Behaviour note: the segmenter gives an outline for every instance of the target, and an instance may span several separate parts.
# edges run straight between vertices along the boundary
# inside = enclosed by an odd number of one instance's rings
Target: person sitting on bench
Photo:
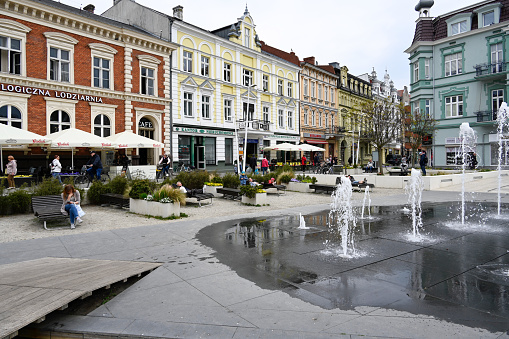
[[[176,188],[178,188],[182,193],[187,194],[188,192],[187,188],[184,187],[180,181],[179,180],[176,184]]]
[[[356,184],[356,185],[360,184],[364,184],[367,180],[365,179],[361,181],[359,181],[355,180],[353,176],[349,175],[346,176],[350,179],[350,180],[352,184]]]
[[[248,178],[246,174],[245,175],[245,171],[243,171],[241,172],[240,181],[240,185],[246,185],[247,183]]]

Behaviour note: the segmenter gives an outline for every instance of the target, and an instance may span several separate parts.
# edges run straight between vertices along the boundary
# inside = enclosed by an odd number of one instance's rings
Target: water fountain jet
[[[329,213],[329,228],[337,228],[341,236],[342,250],[345,257],[349,256],[349,245],[351,254],[355,255],[355,249],[353,236],[356,225],[356,219],[353,212],[352,199],[352,185],[350,179],[344,175],[341,181],[337,186],[331,197],[332,197],[331,209]]]
[[[461,224],[464,225],[465,221],[465,173],[467,164],[467,160],[470,155],[475,156],[476,140],[476,135],[474,130],[470,127],[468,122],[465,122],[460,125],[460,131],[459,136],[461,140],[462,166],[462,179],[461,202]]]
[[[412,223],[412,235],[414,239],[418,239],[420,236],[419,229],[423,227],[422,216],[422,192],[424,188],[424,183],[422,177],[421,171],[416,169],[411,169],[411,180],[406,187],[406,191],[409,197],[408,201],[410,206],[411,211]]]
[[[502,175],[502,162],[504,146],[503,143],[503,139],[504,133],[509,133],[509,110],[506,102],[503,102],[497,114],[497,120],[498,128],[497,126],[498,149],[498,164],[497,168],[498,174],[498,216],[500,216],[501,210],[501,197]]]

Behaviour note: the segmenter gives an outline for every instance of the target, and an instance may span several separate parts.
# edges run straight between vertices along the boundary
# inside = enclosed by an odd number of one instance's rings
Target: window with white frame
[[[293,113],[292,111],[288,111],[287,114],[287,121],[288,125],[287,125],[289,129],[293,129]]]
[[[141,82],[140,93],[143,94],[150,95],[154,95],[155,93],[154,89],[155,81],[155,70],[151,68],[141,66]]]
[[[334,97],[335,99],[335,92],[333,88],[331,88],[330,92],[331,100],[330,100],[333,105],[335,101]]]
[[[322,119],[323,117],[321,111],[319,114],[319,117],[318,121],[319,127],[323,127],[323,123]]]
[[[224,63],[223,68],[223,80],[226,82],[231,82],[231,64],[227,63]]]
[[[281,97],[283,94],[283,80],[279,79],[278,80],[278,93]]]
[[[313,109],[311,115],[311,124],[312,126],[316,126],[316,113]]]
[[[22,115],[18,108],[14,106],[10,105],[7,105],[0,107],[0,123],[3,124],[21,129],[22,127]]]
[[[445,114],[446,118],[457,117],[462,116],[463,114],[463,96],[461,95],[457,95],[459,96],[455,96],[445,97]]]
[[[102,137],[109,137],[111,134],[111,122],[108,116],[107,116],[103,114],[98,114],[94,119],[94,135]]]
[[[278,111],[278,127],[280,128],[284,128],[284,110],[280,109]]]
[[[192,73],[192,63],[193,55],[191,52],[187,51],[183,51],[183,71],[186,72]]]
[[[426,79],[430,79],[430,60],[431,59],[427,58],[425,60],[425,77]]]
[[[68,129],[71,127],[71,123],[69,114],[66,112],[62,110],[56,110],[51,113],[50,118],[50,133],[58,132],[63,130]]]
[[[209,76],[209,61],[210,61],[209,57],[203,56],[201,56],[201,75],[204,76]]]
[[[445,76],[450,76],[463,73],[462,72],[462,53],[456,53],[448,55],[447,54],[444,58],[445,66]]]
[[[289,82],[288,81],[287,88],[287,95],[288,97],[292,97],[293,95],[293,84]]]
[[[328,97],[329,91],[328,87],[324,86],[324,97],[325,101],[329,101]]]
[[[202,118],[206,119],[210,119],[210,96],[202,95],[202,103],[201,107],[202,115],[201,113]]]
[[[303,123],[304,125],[308,125],[308,109],[304,109],[303,118]]]
[[[334,127],[334,114],[331,114],[331,118],[330,125],[333,130]]]
[[[501,42],[499,43],[490,45],[491,55],[491,63],[492,71],[493,73],[497,73],[501,72],[505,70],[505,65],[503,55],[503,43]]]
[[[304,79],[303,86],[304,96],[308,96],[308,80],[306,79]]]
[[[21,75],[21,58],[22,54],[21,47],[21,40],[8,37],[0,35],[0,72],[18,75]]]
[[[110,59],[108,59],[97,57],[93,57],[93,86],[108,89],[110,88],[110,79],[111,63]]]
[[[50,80],[53,80],[63,82],[70,82],[70,51],[58,48],[50,47]]]
[[[320,84],[316,85],[318,86],[318,99],[321,100],[322,98],[322,85]]]
[[[417,59],[417,61],[413,63],[413,72],[414,80],[413,78],[414,82],[415,82],[419,80],[419,62]]]
[[[315,92],[316,94],[315,90],[316,84],[315,82],[311,82],[311,97],[314,98],[315,98]]]
[[[269,76],[265,74],[263,74],[262,77],[262,87],[263,91],[267,92],[269,89]]]
[[[425,117],[427,118],[431,118],[431,113],[432,115],[431,108],[431,100],[427,99],[425,101]]]
[[[245,28],[244,41],[244,46],[249,48],[250,46],[250,30],[249,28]]]
[[[224,102],[224,117],[225,121],[230,122],[232,121],[232,100],[228,99],[225,99]]]
[[[247,69],[243,69],[243,85],[246,86],[251,86],[253,82],[253,71]]]
[[[329,123],[328,118],[329,118],[328,113],[325,113],[325,128],[328,128],[329,127]]]
[[[494,11],[490,11],[482,14],[483,26],[484,27],[489,26],[495,23],[495,13]]]
[[[492,111],[496,112],[497,111],[498,111],[501,105],[504,100],[504,90],[502,89],[498,89],[496,90],[492,90]]]
[[[263,121],[266,122],[270,122],[270,114],[269,107],[267,106],[263,106],[262,110],[263,112]]]
[[[243,105],[243,119],[245,120],[252,121],[254,117],[254,103],[249,103],[249,110],[248,107],[248,103],[244,102]],[[246,115],[247,112],[247,117]]]
[[[184,116],[191,117],[193,116],[193,94],[188,92],[184,92]]]
[[[451,31],[452,35],[463,33],[467,31],[467,20],[464,20],[459,22],[451,24]]]

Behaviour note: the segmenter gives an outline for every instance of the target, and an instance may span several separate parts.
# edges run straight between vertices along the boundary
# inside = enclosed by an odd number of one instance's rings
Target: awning
[[[305,141],[310,144],[328,144],[328,141],[322,140],[314,140],[306,139]]]

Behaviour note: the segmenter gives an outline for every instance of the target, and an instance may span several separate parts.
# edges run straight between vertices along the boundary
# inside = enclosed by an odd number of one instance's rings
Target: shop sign
[[[233,135],[236,134],[232,131],[217,130],[213,130],[194,128],[178,127],[174,127],[174,131],[176,132],[193,133],[204,134],[225,135]]]
[[[445,138],[445,144],[461,144],[462,140],[460,137],[449,137]]]
[[[50,97],[60,98],[72,100],[86,101],[89,102],[103,103],[102,98],[100,97],[79,94],[67,92],[51,91],[44,89],[37,88],[24,86],[14,85],[0,84],[0,90],[6,92],[10,92],[26,94],[35,95],[40,95]]]
[[[263,138],[265,140],[275,140],[273,139],[280,140],[289,140],[296,141],[300,140],[300,137],[298,136],[280,135],[264,135]]]
[[[153,125],[151,121],[145,120],[140,120],[139,123],[139,127],[142,128],[153,128]]]
[[[258,139],[247,139],[247,143],[252,143],[257,144],[259,142]],[[244,138],[239,138],[239,142],[243,144],[244,144]]]
[[[321,134],[305,133],[303,133],[303,136],[306,138],[314,138],[325,139],[325,135]]]

